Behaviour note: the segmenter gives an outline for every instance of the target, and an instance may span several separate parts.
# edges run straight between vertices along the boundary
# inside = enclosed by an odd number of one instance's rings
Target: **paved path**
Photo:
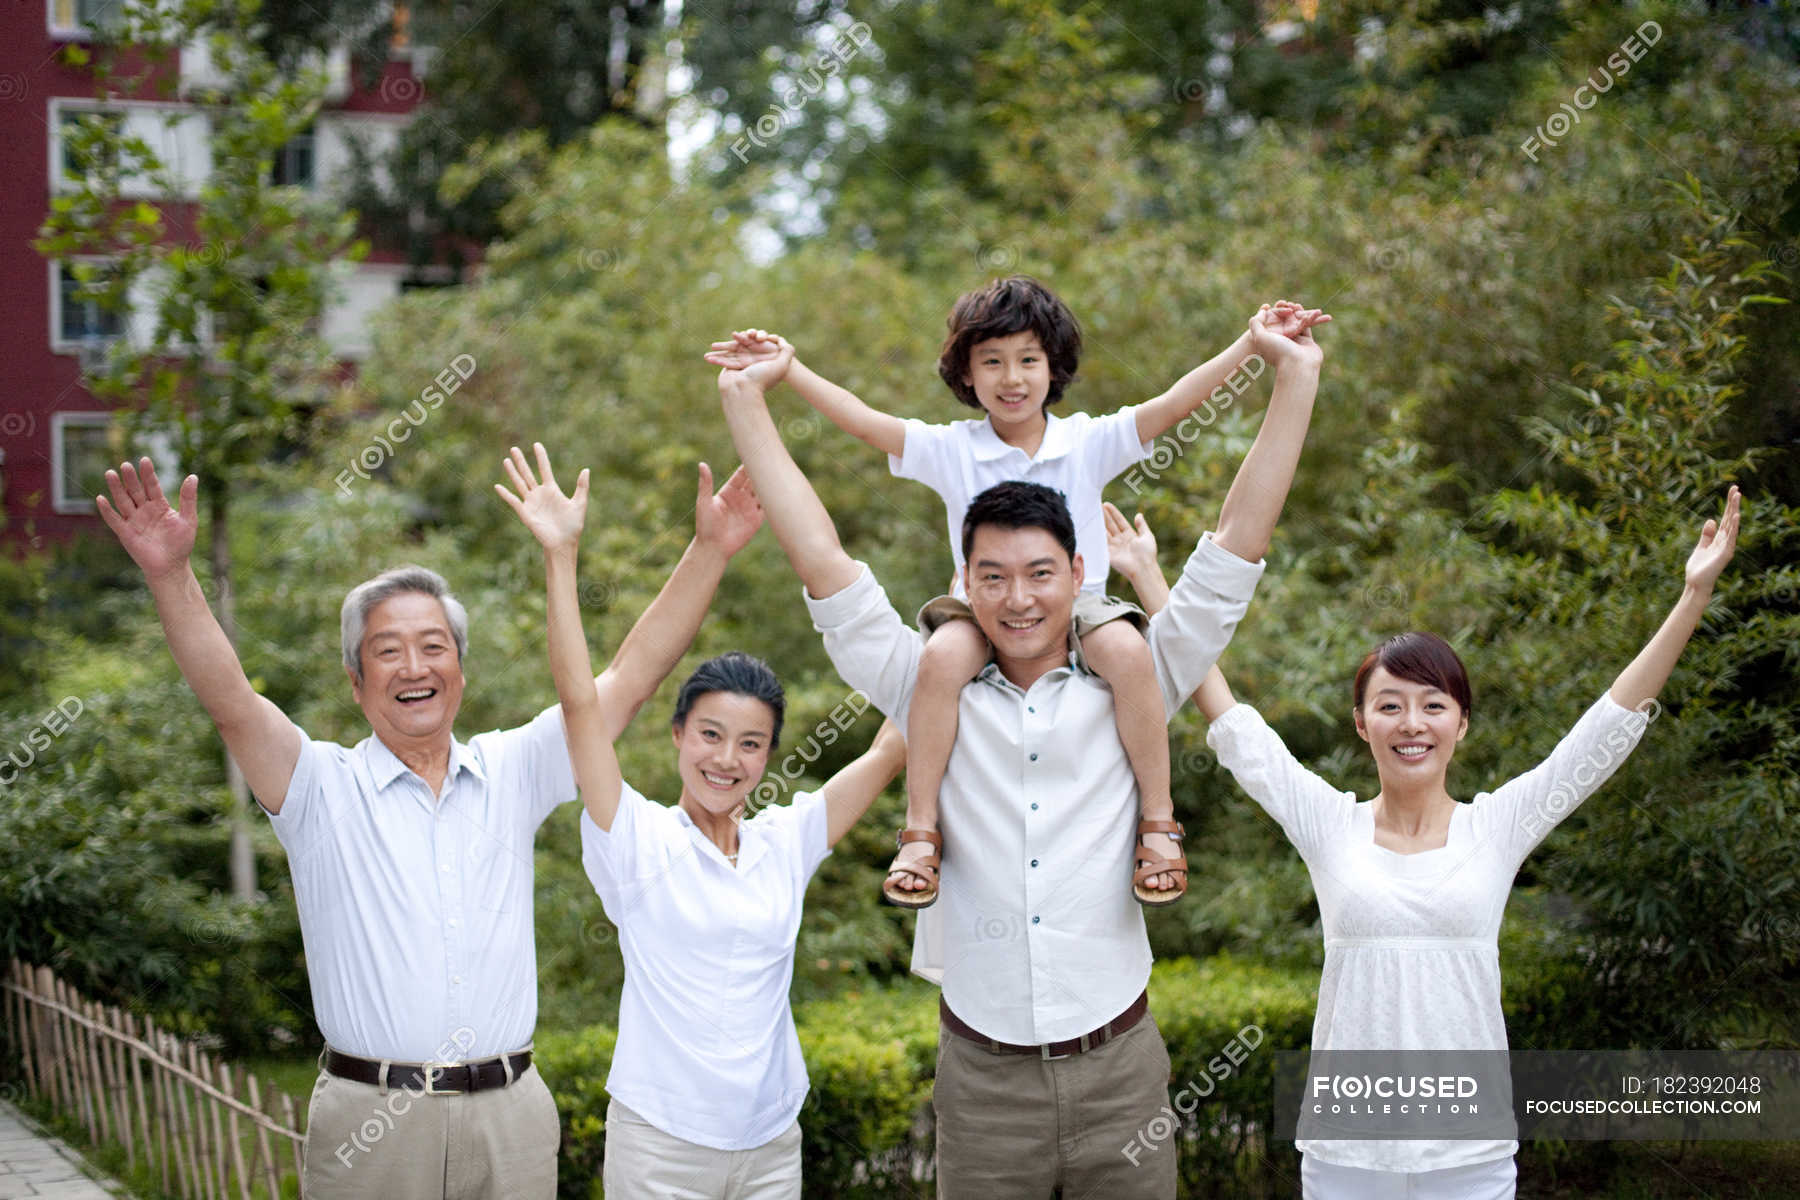
[[[20,1198],[59,1198],[63,1200],[109,1200],[125,1194],[121,1187],[104,1185],[83,1172],[83,1161],[77,1153],[58,1139],[41,1133],[10,1104],[0,1100],[0,1200]]]

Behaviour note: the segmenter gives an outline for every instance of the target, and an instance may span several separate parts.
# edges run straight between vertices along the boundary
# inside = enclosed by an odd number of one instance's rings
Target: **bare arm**
[[[1142,606],[1152,615],[1167,605],[1171,592],[1158,560],[1154,535],[1141,512],[1132,523],[1109,501],[1102,505],[1105,519],[1110,562],[1133,586]],[[1236,703],[1221,671],[1215,663],[1192,697],[1208,721],[1215,720]]]
[[[882,724],[866,752],[834,775],[823,788],[828,814],[828,844],[834,845],[855,825],[875,799],[904,770],[906,754],[904,741],[892,720],[887,718]]]
[[[782,442],[767,407],[763,389],[784,372],[793,350],[782,342],[784,357],[740,370],[722,370],[719,380],[722,406],[735,445],[759,496],[773,531],[809,594],[817,600],[832,596],[855,581],[860,569],[843,548],[832,520],[811,485]]]
[[[518,494],[497,483],[495,489],[542,545],[545,554],[549,659],[561,706],[565,733],[575,777],[587,813],[602,830],[610,830],[622,794],[623,782],[609,721],[593,679],[587,643],[581,624],[576,565],[588,498],[589,471],[580,471],[572,497],[563,496],[542,443],[533,443],[541,482],[516,446],[503,466]]]
[[[1662,689],[1706,609],[1718,577],[1733,555],[1740,522],[1740,493],[1735,486],[1730,489],[1722,521],[1707,520],[1686,565],[1683,593],[1663,623],[1637,656],[1618,676],[1608,692],[1614,702],[1623,707],[1636,709],[1655,698]]]
[[[905,426],[901,419],[873,408],[850,391],[820,376],[795,358],[787,368],[785,377],[802,399],[839,429],[891,457],[900,457],[904,449]],[[761,329],[735,332],[732,341],[715,343],[705,358],[709,363],[728,369],[742,369],[757,361],[772,361],[781,354],[782,340]]]
[[[234,650],[212,612],[189,563],[197,530],[197,477],[188,475],[180,488],[178,510],[168,504],[149,458],[145,457],[135,470],[129,462],[105,473],[111,499],[97,497],[99,513],[144,574],[176,665],[212,720],[258,802],[270,813],[280,812],[300,754],[301,733],[275,704],[253,689]]]
[[[1220,517],[1215,542],[1240,559],[1255,563],[1263,558],[1293,479],[1310,420],[1322,362],[1322,352],[1308,330],[1291,339],[1278,331],[1273,315],[1265,310],[1250,320],[1251,345],[1258,355],[1277,366],[1273,394],[1259,432],[1230,486]]]
[[[607,667],[593,682],[610,740],[615,740],[688,651],[707,614],[730,559],[747,544],[761,526],[764,512],[742,466],[714,494],[710,466],[701,462],[696,503],[696,534],[664,586],[626,636]]]

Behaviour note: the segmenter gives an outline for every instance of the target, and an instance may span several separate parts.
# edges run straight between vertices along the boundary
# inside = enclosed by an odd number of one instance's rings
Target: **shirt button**
[[[1038,860],[1034,859],[1030,863],[1031,867],[1035,868],[1039,865]]]
[[[1028,706],[1028,712],[1035,714],[1035,706]]]
[[[1040,919],[1039,917],[1034,915],[1031,919],[1033,925],[1039,924]]]
[[[440,864],[440,871],[443,873],[450,873],[451,867],[449,863]]]
[[[463,982],[463,978],[460,975],[452,976],[452,983],[459,985]]]
[[[1038,803],[1032,802],[1030,805],[1031,810],[1036,811],[1039,807]]]
[[[1034,752],[1029,755],[1030,761],[1034,762],[1038,760],[1038,754]]]
[[[451,928],[455,928],[459,927],[460,923],[459,919],[455,918],[450,918],[447,923]]]

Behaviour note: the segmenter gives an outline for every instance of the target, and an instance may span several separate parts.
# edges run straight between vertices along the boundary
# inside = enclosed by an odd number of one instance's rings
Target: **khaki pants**
[[[941,1027],[933,1098],[937,1136],[937,1196],[942,1200],[1047,1200],[1058,1187],[1064,1200],[1169,1200],[1176,1192],[1176,1148],[1174,1136],[1157,1139],[1148,1132],[1169,1101],[1170,1061],[1154,1019],[1148,1015],[1128,1032],[1087,1053],[1049,1061],[1025,1055],[993,1053]]]
[[[339,1197],[378,1200],[554,1200],[560,1127],[554,1099],[533,1065],[509,1087],[464,1095],[439,1096],[360,1083],[321,1072],[312,1094],[304,1155],[303,1195],[309,1200],[335,1200]]]
[[[698,1145],[661,1131],[616,1099],[608,1101],[603,1179],[606,1200],[798,1200],[801,1194],[801,1133],[797,1120],[765,1145],[742,1151],[726,1151]]]

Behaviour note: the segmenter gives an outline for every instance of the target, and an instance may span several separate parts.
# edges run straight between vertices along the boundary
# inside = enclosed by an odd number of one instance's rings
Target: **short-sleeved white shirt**
[[[1636,746],[1648,719],[1602,695],[1538,767],[1454,809],[1444,847],[1405,855],[1374,844],[1373,806],[1331,785],[1302,765],[1252,707],[1239,703],[1211,724],[1207,742],[1244,790],[1275,818],[1305,861],[1319,903],[1326,953],[1311,1044],[1314,1050],[1507,1050],[1497,938],[1514,877],[1526,856],[1554,826],[1605,782]],[[1512,1156],[1517,1142],[1489,1140],[1300,1140],[1299,1150],[1329,1163],[1372,1170],[1418,1172],[1467,1166]]]
[[[997,483],[1016,480],[1041,484],[1062,492],[1074,521],[1078,554],[1084,559],[1083,591],[1103,593],[1110,567],[1101,499],[1105,484],[1151,451],[1137,439],[1135,405],[1101,417],[1078,412],[1064,418],[1049,413],[1043,438],[1035,458],[1002,441],[987,418],[935,425],[916,419],[906,419],[902,456],[888,458],[894,476],[920,481],[933,489],[945,502],[948,537],[956,566],[952,595],[967,599],[963,578],[962,523],[973,498]]]
[[[551,707],[524,726],[452,742],[447,776],[439,797],[374,735],[351,747],[312,740],[301,730],[301,751],[281,809],[269,818],[289,857],[317,1022],[329,1046],[360,1057],[411,1062],[471,1060],[518,1050],[533,1038],[537,1001],[533,911],[534,840],[537,829],[555,807],[577,796],[559,708]]]
[[[736,869],[679,807],[654,804],[626,784],[610,830],[602,831],[584,811],[581,823],[584,867],[618,932],[625,966],[617,1039],[606,1090],[664,1133],[713,1149],[732,1151],[764,1146],[795,1120],[807,1096],[808,1079],[788,998],[804,894],[813,873],[830,852],[826,804],[822,793],[799,793],[790,804],[767,807],[739,825],[739,855]]]

